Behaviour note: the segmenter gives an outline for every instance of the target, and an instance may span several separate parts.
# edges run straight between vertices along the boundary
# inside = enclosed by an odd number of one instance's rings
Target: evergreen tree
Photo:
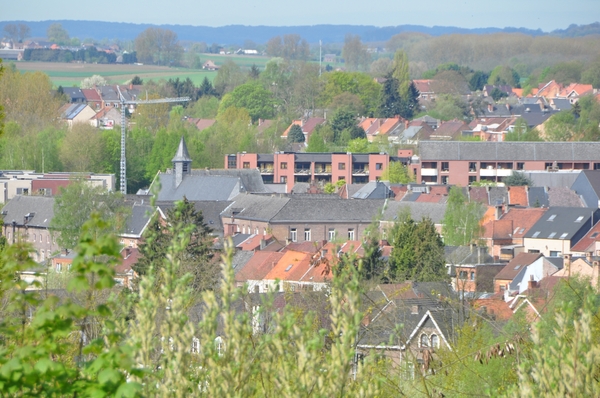
[[[384,83],[380,98],[378,110],[379,117],[388,118],[398,116],[408,119],[412,118],[418,109],[418,99],[419,93],[413,82],[409,83],[406,97],[401,96],[399,92],[400,88],[400,84],[398,80],[393,77],[393,74],[388,74]]]
[[[300,126],[296,124],[293,124],[288,134],[288,138],[289,142],[303,142],[305,141],[305,137]]]
[[[430,218],[424,218],[419,222],[415,222],[408,212],[399,215],[398,220],[393,226],[389,234],[393,248],[390,258],[390,263],[387,278],[394,281],[403,281],[407,280],[418,281],[444,281],[448,278],[445,267],[444,244],[433,223]]]
[[[212,247],[211,229],[205,224],[202,213],[195,210],[193,202],[189,202],[186,197],[181,201],[176,203],[175,207],[168,209],[166,213],[167,222],[171,227],[165,226],[159,216],[155,214],[150,223],[144,236],[144,241],[139,247],[141,256],[134,268],[141,276],[147,274],[152,265],[160,268],[166,259],[167,250],[174,238],[174,234],[183,233],[184,227],[188,226],[190,230],[186,230],[187,238],[185,249],[180,253],[176,253],[181,264],[179,268],[180,276],[188,273],[192,275],[190,283],[193,291],[197,292],[214,288],[218,274],[218,268],[211,260],[214,254]],[[156,284],[162,283],[160,278],[156,278]]]
[[[199,97],[206,96],[212,96],[216,95],[215,91],[212,84],[209,79],[205,77],[202,82],[198,90],[198,95]]]
[[[506,177],[503,179],[503,183],[507,186],[533,186],[533,181],[529,178],[523,173],[517,171],[513,171],[511,175]]]

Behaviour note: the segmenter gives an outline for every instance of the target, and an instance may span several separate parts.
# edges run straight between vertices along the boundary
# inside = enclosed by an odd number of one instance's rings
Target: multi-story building
[[[546,171],[565,170],[600,170],[600,142],[476,142],[454,141],[421,141],[419,145],[419,164],[412,164],[411,167],[415,173],[417,181],[430,184],[446,184],[466,186],[475,182],[486,181],[497,183],[501,183],[504,178],[511,175],[515,171],[533,171],[542,170]]]
[[[405,164],[409,164],[413,154],[413,150],[400,150],[397,156],[391,156],[385,153],[354,154],[350,153],[311,153],[277,152],[270,154],[242,153],[225,155],[225,169],[259,169],[264,183],[269,184],[275,183],[288,184],[288,192],[295,183],[316,181],[325,183],[329,182],[334,183],[342,179],[350,183],[366,183],[370,181],[377,181],[390,163],[399,161]]]

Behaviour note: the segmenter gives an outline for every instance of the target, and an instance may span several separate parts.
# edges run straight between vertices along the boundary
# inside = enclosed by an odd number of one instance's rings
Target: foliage
[[[59,194],[55,199],[54,210],[54,216],[50,223],[50,228],[57,236],[57,242],[62,248],[74,249],[82,236],[83,226],[93,212],[98,212],[103,220],[104,231],[89,231],[99,234],[116,233],[124,228],[129,212],[123,205],[122,197],[119,193],[107,192],[102,186],[92,186],[84,181],[73,181],[67,186],[60,189]]]
[[[347,34],[345,37],[344,44],[342,51],[342,56],[344,59],[346,67],[350,70],[366,69],[371,60],[370,54],[367,51],[366,46],[363,45],[358,35]]]
[[[473,91],[477,91],[482,90],[484,86],[487,82],[489,78],[488,74],[482,71],[475,71],[471,77],[468,82],[469,86],[469,88]]]
[[[398,115],[406,119],[412,118],[418,109],[418,99],[419,93],[415,86],[412,82],[409,84],[407,96],[403,97],[399,94],[400,88],[399,81],[392,76],[394,75],[388,75],[382,89],[380,99],[379,106],[377,112],[379,117],[386,117],[386,118],[398,116]]]
[[[503,178],[502,182],[507,186],[530,186],[530,187],[534,185],[532,180],[525,175],[523,172],[513,171],[511,175]]]
[[[500,65],[492,70],[488,79],[488,84],[495,85],[508,85],[512,87],[520,87],[520,78],[517,72],[513,69],[504,65]]]
[[[3,31],[5,32],[6,36],[10,38],[15,41],[22,42],[25,38],[30,37],[31,30],[29,26],[20,22],[19,24],[8,24],[4,25]]]
[[[117,59],[116,53],[107,53],[103,51],[98,51],[96,47],[91,46],[84,49],[79,49],[75,51],[64,49],[52,49],[48,48],[38,49],[25,49],[23,53],[23,60],[28,61],[53,62],[81,62],[103,64],[115,64]]]
[[[70,39],[68,32],[64,29],[60,23],[53,23],[48,27],[47,32],[47,37],[49,41],[55,43],[59,45],[64,45],[69,44]]]
[[[468,115],[469,111],[467,104],[457,95],[443,94],[437,97],[435,102],[433,108],[429,109],[427,113],[429,116],[446,121],[456,119],[463,120]]]
[[[314,152],[321,153],[328,152],[328,148],[320,132],[321,131],[314,131],[311,135],[308,141],[308,146],[307,144],[306,152]]]
[[[80,88],[85,89],[93,88],[96,86],[104,86],[108,84],[107,80],[103,77],[99,75],[93,75],[93,76],[83,79],[80,84]]]
[[[307,60],[309,57],[309,46],[307,41],[297,34],[287,34],[282,37],[278,36],[274,37],[268,40],[266,44],[266,53],[272,57],[280,57],[287,60]]]
[[[216,77],[213,82],[215,93],[220,96],[224,95],[245,82],[247,76],[241,70],[240,66],[230,59],[220,66]]]
[[[400,98],[405,98],[410,95],[409,88],[410,90],[411,81],[409,75],[409,69],[408,58],[407,53],[399,49],[394,55],[392,72],[391,75],[398,83],[397,91]]]
[[[133,85],[143,85],[143,79],[136,75],[136,76],[133,77],[130,83]]]
[[[290,129],[288,133],[288,140],[291,142],[303,142],[305,141],[305,137],[300,126],[296,124],[293,124]]]
[[[323,74],[322,78],[324,82],[324,86],[319,96],[320,102],[324,107],[328,107],[332,103],[334,98],[343,93],[348,93],[356,95],[360,98],[363,104],[366,114],[376,111],[381,86],[368,75],[364,73],[356,72],[346,72],[334,71]]]
[[[494,88],[490,94],[490,95],[494,101],[498,101],[502,98],[508,97],[508,94],[505,92],[496,87],[494,87]]]
[[[224,96],[219,106],[219,113],[223,112],[228,108],[232,106],[239,108],[243,108],[247,109],[253,121],[260,119],[270,119],[274,117],[277,103],[271,92],[267,90],[257,81],[252,80],[237,87],[230,93]]]
[[[539,136],[539,132],[535,129],[530,129],[527,123],[527,121],[520,117],[515,122],[514,127],[512,132],[505,134],[504,141],[523,141],[530,142],[539,141],[543,141],[541,137]]]
[[[403,281],[407,280],[418,281],[444,281],[448,278],[445,267],[444,244],[431,219],[425,218],[418,222],[414,221],[409,212],[398,214],[398,218],[388,233],[388,239],[393,247],[389,261],[389,266],[387,278],[392,281]]]
[[[179,65],[183,53],[183,49],[179,44],[176,33],[168,29],[164,29],[156,27],[149,27],[140,33],[135,40],[135,49],[137,57],[140,62],[159,65],[170,65],[174,66]]]
[[[398,184],[396,183],[406,184],[414,181],[414,177],[408,168],[401,162],[390,162],[387,167],[383,172],[381,178],[384,181],[388,181],[391,183]]]
[[[483,229],[480,222],[484,212],[483,206],[478,202],[469,202],[459,186],[452,186],[449,193],[447,205],[442,224],[442,232],[445,244],[452,246],[464,246],[476,243],[483,233]]]

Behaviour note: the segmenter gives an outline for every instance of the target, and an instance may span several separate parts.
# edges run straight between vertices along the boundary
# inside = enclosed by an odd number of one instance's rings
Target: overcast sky
[[[36,21],[65,19],[158,24],[172,24],[206,26],[222,26],[234,24],[255,26],[259,25],[276,26],[335,24],[390,26],[413,24],[429,26],[454,26],[467,28],[484,27],[522,27],[547,31],[566,28],[571,24],[585,24],[600,21],[600,0],[393,0],[305,0],[297,1],[275,0],[142,0],[133,0],[98,2],[75,2],[70,0],[0,0],[0,20],[8,21],[13,20]]]

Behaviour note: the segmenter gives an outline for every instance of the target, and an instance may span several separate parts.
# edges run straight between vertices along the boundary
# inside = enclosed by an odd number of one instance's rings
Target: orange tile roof
[[[474,308],[481,311],[485,311],[489,315],[493,316],[497,320],[508,320],[513,316],[513,312],[508,303],[503,300],[502,297],[491,297],[484,299],[478,299],[473,303]]]
[[[502,215],[501,219],[506,220],[512,220],[514,229],[512,233],[513,238],[523,238],[524,236],[535,223],[543,216],[547,209],[545,208],[535,208],[515,209],[513,208],[503,215]]]
[[[384,123],[381,126],[379,131],[379,135],[383,135],[387,134],[396,127],[397,127],[400,122],[401,122],[401,118],[399,117],[395,117],[397,118],[390,118],[386,119]]]
[[[268,243],[272,239],[272,235],[253,235],[241,243],[237,245],[237,249],[238,248],[242,250],[249,251],[257,250],[261,244],[261,239]]]
[[[482,237],[488,239],[512,239],[513,225],[513,220],[504,220],[496,220],[489,222],[484,225],[484,232]]]
[[[312,254],[292,250],[288,250],[268,273],[267,273],[263,279],[269,280],[294,281],[300,281],[302,277],[309,269],[311,265]]]
[[[571,93],[575,92],[578,96],[582,96],[588,93],[594,92],[593,91],[593,86],[590,84],[588,84],[572,83],[559,92],[558,95],[560,97],[568,97]]]
[[[262,280],[273,268],[283,256],[283,253],[266,251],[256,251],[254,254],[241,270],[235,275],[236,282],[245,282],[249,280]]]
[[[523,91],[523,89],[519,88],[512,88],[512,92],[518,97],[522,97]]]
[[[512,186],[508,188],[509,202],[510,205],[515,205],[528,206],[528,192],[526,187],[522,186]]]

